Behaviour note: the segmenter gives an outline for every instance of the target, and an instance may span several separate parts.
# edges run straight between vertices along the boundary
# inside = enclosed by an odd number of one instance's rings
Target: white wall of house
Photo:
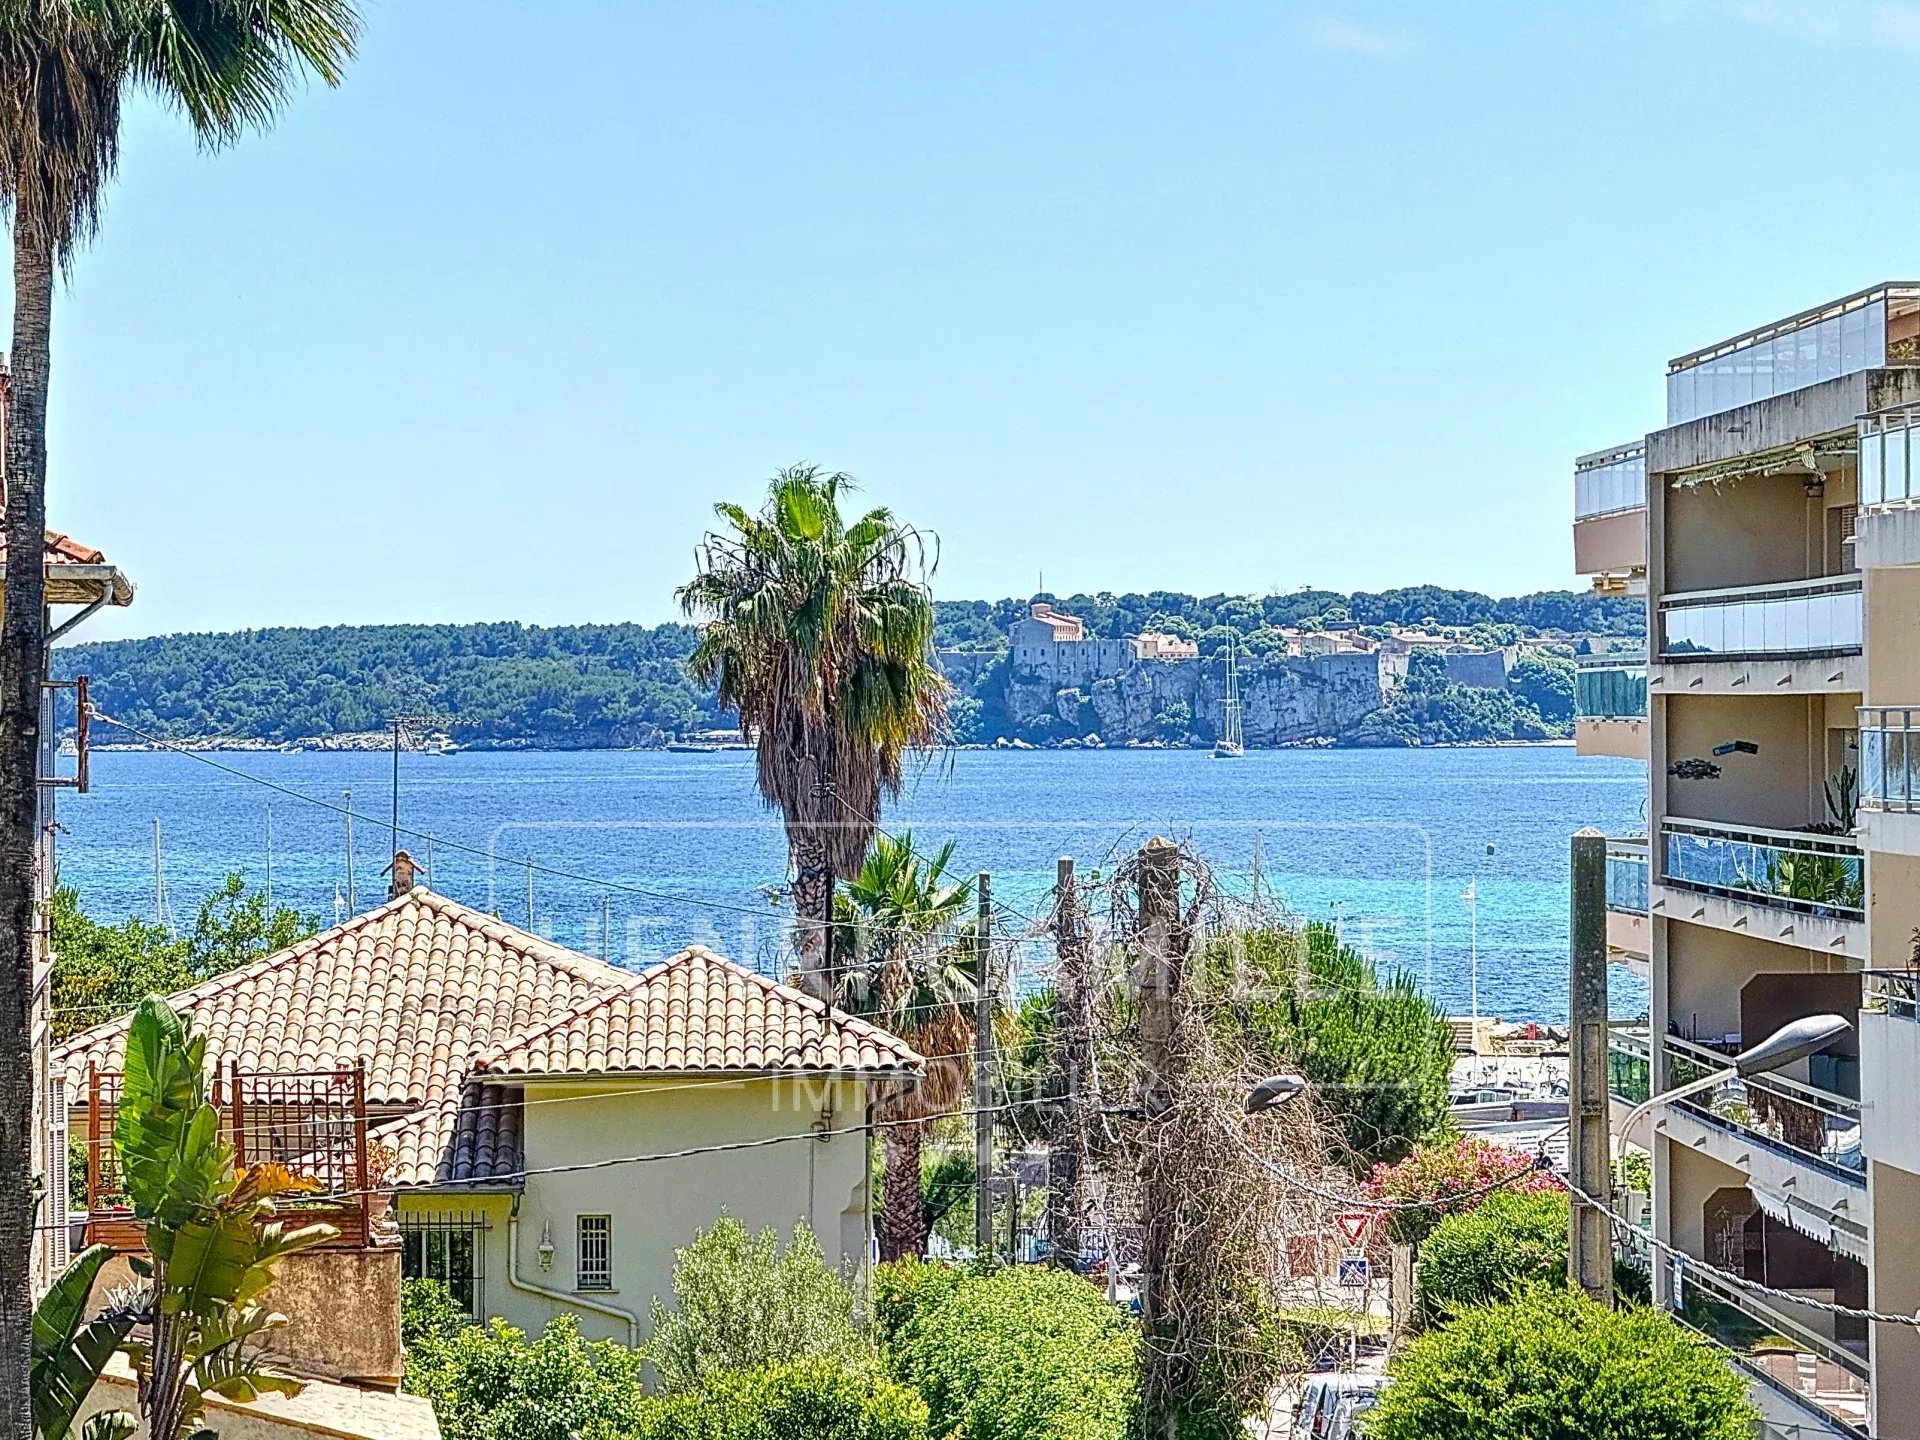
[[[674,1079],[527,1083],[524,1138],[526,1168],[531,1171],[750,1140],[775,1140],[755,1148],[554,1174],[530,1174],[518,1199],[451,1192],[406,1194],[399,1203],[402,1221],[431,1214],[484,1216],[484,1310],[533,1333],[559,1314],[573,1314],[586,1336],[627,1341],[649,1334],[648,1312],[655,1295],[670,1303],[673,1253],[725,1211],[756,1231],[772,1225],[786,1238],[801,1220],[811,1227],[830,1261],[855,1273],[866,1258],[869,1221],[867,1140],[863,1132],[813,1139],[814,1131],[856,1128],[865,1121],[865,1086],[856,1082],[682,1077]],[[606,1216],[611,1231],[611,1287],[581,1288],[580,1219]],[[542,1241],[553,1247],[543,1269]]]

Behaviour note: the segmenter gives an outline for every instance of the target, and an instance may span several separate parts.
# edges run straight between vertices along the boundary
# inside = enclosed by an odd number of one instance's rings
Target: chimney
[[[417,867],[409,853],[403,849],[395,853],[390,869],[392,877],[389,894],[389,899],[396,899],[408,893],[415,887]]]

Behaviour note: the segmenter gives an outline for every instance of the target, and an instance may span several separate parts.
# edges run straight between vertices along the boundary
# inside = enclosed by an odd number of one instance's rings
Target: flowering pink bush
[[[1514,1177],[1502,1190],[1524,1194],[1561,1188],[1550,1172],[1536,1168],[1533,1157],[1469,1135],[1424,1145],[1396,1165],[1377,1165],[1363,1185],[1369,1197],[1386,1202],[1428,1202],[1412,1208],[1390,1212],[1387,1227],[1391,1240],[1413,1244],[1425,1238],[1446,1215],[1473,1209],[1499,1180]],[[1450,1199],[1466,1192],[1485,1192],[1463,1199]]]

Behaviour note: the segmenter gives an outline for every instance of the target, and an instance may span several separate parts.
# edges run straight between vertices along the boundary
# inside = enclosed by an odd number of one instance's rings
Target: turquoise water
[[[1198,751],[958,752],[918,770],[884,822],[932,841],[954,838],[962,870],[989,870],[1009,928],[1018,931],[1044,909],[1059,855],[1072,854],[1084,872],[1162,832],[1197,845],[1232,889],[1248,890],[1257,843],[1264,889],[1302,916],[1338,920],[1348,938],[1426,981],[1430,953],[1436,995],[1450,1011],[1467,1008],[1472,927],[1464,890],[1476,888],[1481,1009],[1512,1019],[1559,1020],[1566,1010],[1567,837],[1586,824],[1617,834],[1643,830],[1644,768],[1637,762],[1578,757],[1567,747],[1387,751],[1258,751],[1225,763]],[[610,958],[636,966],[696,940],[770,970],[780,967],[779,915],[762,889],[784,878],[785,840],[755,794],[751,753],[593,752],[402,755],[401,814],[406,848],[432,865],[435,889],[526,924],[528,857],[549,871],[533,875],[533,926],[562,943],[598,955],[605,927]],[[210,757],[249,781],[180,754],[108,752],[93,757],[91,794],[62,797],[61,877],[100,918],[154,914],[153,821],[162,822],[162,872],[176,922],[189,926],[198,901],[231,869],[264,884],[270,811],[274,897],[332,919],[346,903],[345,817],[256,783],[264,780],[336,806],[354,796],[354,886],[362,908],[386,893],[392,770],[388,755],[240,753]],[[1613,1011],[1632,1014],[1645,1004],[1643,986],[1615,970]]]

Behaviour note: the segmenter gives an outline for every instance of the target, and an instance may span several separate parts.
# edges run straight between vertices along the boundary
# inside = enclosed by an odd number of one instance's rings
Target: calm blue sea
[[[1577,757],[1569,747],[1372,751],[1258,751],[1225,763],[1198,751],[957,752],[919,770],[884,822],[934,842],[953,837],[963,871],[989,870],[1011,927],[1042,911],[1059,855],[1072,854],[1085,872],[1159,832],[1196,843],[1232,887],[1247,890],[1258,845],[1264,887],[1302,916],[1338,920],[1348,938],[1425,982],[1430,954],[1437,997],[1451,1011],[1467,1008],[1472,924],[1465,889],[1475,886],[1482,1011],[1514,1019],[1560,1020],[1566,1011],[1567,837],[1585,824],[1618,834],[1643,830],[1644,768],[1636,762]],[[771,970],[780,967],[779,916],[762,889],[784,878],[784,837],[755,794],[751,753],[598,752],[402,755],[400,798],[404,845],[431,867],[434,888],[523,925],[529,916],[526,860],[579,879],[535,872],[531,891],[534,928],[580,950],[613,958],[637,966],[695,940]],[[258,885],[267,881],[269,827],[273,897],[331,920],[348,905],[345,817],[256,782],[262,780],[337,807],[352,793],[354,891],[362,908],[383,896],[390,843],[392,763],[387,755],[240,753],[208,757],[253,779],[225,774],[193,756],[108,751],[94,756],[92,793],[62,798],[61,877],[99,918],[155,915],[154,821],[161,822],[161,874],[174,921],[188,927],[201,898],[232,870]],[[1612,1010],[1634,1014],[1645,1004],[1644,987],[1616,969]]]

